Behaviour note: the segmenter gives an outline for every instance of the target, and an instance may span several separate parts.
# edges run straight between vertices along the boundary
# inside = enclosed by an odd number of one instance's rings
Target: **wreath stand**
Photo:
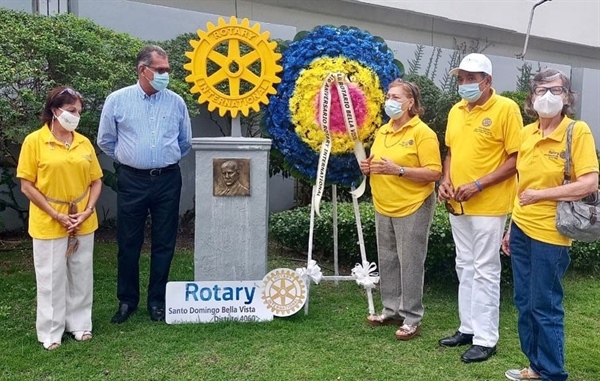
[[[339,275],[338,247],[337,203],[337,186],[332,184],[332,206],[333,228],[334,254],[334,276],[323,276],[321,272],[320,268],[312,258],[314,223],[316,209],[315,206],[315,189],[313,187],[310,217],[309,237],[307,259],[307,267],[296,269],[296,272],[302,277],[306,284],[307,290],[307,299],[304,307],[305,315],[308,315],[310,295],[310,286],[311,280],[317,284],[322,280],[338,282],[352,280],[366,289],[369,314],[375,314],[372,292],[372,290],[379,281],[379,277],[376,271],[377,265],[373,262],[367,260],[358,201],[358,197],[352,194],[353,207],[355,216],[361,257],[361,264],[356,264],[352,271],[352,275],[346,276]]]

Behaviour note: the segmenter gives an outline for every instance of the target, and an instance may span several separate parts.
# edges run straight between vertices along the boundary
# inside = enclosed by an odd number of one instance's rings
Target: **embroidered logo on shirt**
[[[565,151],[559,152],[552,149],[550,149],[545,155],[547,158],[552,159],[559,159],[557,158],[565,159],[566,155]]]
[[[414,141],[415,140],[411,139],[410,140],[398,143],[403,147],[406,147],[414,145]]]
[[[483,127],[487,127],[486,128],[491,126],[492,124],[492,120],[488,117],[487,117],[483,119],[481,124],[482,124]]]
[[[82,155],[83,158],[89,161],[93,160],[92,159],[91,155],[89,154],[86,154]]]

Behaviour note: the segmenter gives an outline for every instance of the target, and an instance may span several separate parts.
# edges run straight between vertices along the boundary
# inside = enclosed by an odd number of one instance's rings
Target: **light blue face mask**
[[[160,74],[154,71],[154,79],[150,81],[150,85],[156,90],[159,91],[163,90],[168,86],[169,82],[169,73],[164,72],[166,73]]]
[[[478,83],[459,85],[458,89],[458,93],[460,97],[468,102],[475,102],[482,96],[482,92],[479,88],[479,86],[485,79]]]
[[[399,102],[391,99],[389,99],[385,101],[385,112],[387,116],[394,120],[395,120],[399,119],[402,115],[404,111],[402,109],[402,103]]]

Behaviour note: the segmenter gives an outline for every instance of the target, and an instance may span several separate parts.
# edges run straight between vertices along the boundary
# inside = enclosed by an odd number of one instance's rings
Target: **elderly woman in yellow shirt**
[[[94,243],[94,232],[98,226],[95,206],[101,191],[102,172],[93,146],[87,138],[76,132],[83,106],[83,100],[80,94],[68,87],[57,87],[49,93],[41,117],[44,126],[25,137],[21,150],[17,170],[17,177],[21,179],[21,191],[30,199],[29,227],[28,231],[33,240],[33,253],[37,287],[37,313],[36,326],[38,339],[46,350],[54,350],[60,346],[63,333],[69,331],[78,342],[92,339],[92,298],[93,276],[92,263]]]
[[[390,84],[384,110],[391,120],[377,131],[370,157],[360,163],[361,170],[365,175],[369,175],[376,215],[376,229],[381,293],[383,308],[382,314],[368,316],[367,322],[374,326],[391,324],[400,326],[396,333],[396,339],[408,341],[420,333],[420,325],[424,310],[422,301],[425,263],[429,232],[435,207],[434,187],[441,174],[441,162],[437,135],[418,117],[425,112],[421,106],[419,89],[412,83],[397,79]]]
[[[571,154],[572,160],[571,173],[575,175],[570,184],[562,185],[565,163],[566,133],[569,125],[574,121],[566,115],[571,114],[574,101],[569,78],[560,71],[553,69],[544,69],[533,78],[525,109],[537,113],[539,120],[524,127],[520,135],[521,140],[517,161],[518,183],[511,224],[503,240],[502,248],[511,258],[514,282],[514,301],[518,311],[518,330],[522,350],[529,360],[529,367],[509,370],[505,374],[508,379],[515,380],[540,379],[558,381],[567,380],[568,375],[564,367],[564,316],[562,279],[570,262],[569,251],[571,239],[560,234],[555,227],[557,201],[568,201],[580,199],[596,190],[598,186],[598,163],[593,136],[588,125],[581,121],[574,122]]]

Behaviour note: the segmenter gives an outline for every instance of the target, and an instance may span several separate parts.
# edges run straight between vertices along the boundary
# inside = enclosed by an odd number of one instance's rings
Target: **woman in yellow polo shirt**
[[[558,381],[567,380],[568,375],[564,367],[564,319],[562,279],[570,262],[569,251],[571,239],[560,234],[555,227],[557,201],[577,200],[595,191],[598,186],[598,162],[592,133],[586,122],[578,121],[574,124],[571,155],[574,178],[570,184],[562,185],[565,160],[566,132],[572,121],[567,115],[572,113],[574,98],[568,77],[556,69],[544,69],[533,78],[526,104],[526,110],[539,116],[537,121],[524,127],[520,135],[521,140],[517,161],[518,183],[511,224],[503,240],[503,250],[511,256],[514,284],[514,299],[518,312],[518,330],[522,350],[529,360],[529,366],[523,369],[513,369],[506,372],[506,377],[512,380],[539,379]]]
[[[16,176],[21,179],[21,189],[30,201],[28,232],[33,239],[33,251],[37,290],[37,311],[36,326],[38,339],[46,350],[54,350],[60,346],[63,333],[69,331],[78,342],[91,339],[92,286],[93,282],[92,259],[94,243],[94,231],[99,227],[94,207],[100,194],[102,172],[94,148],[88,139],[75,131],[78,125],[83,103],[81,95],[69,87],[57,87],[48,94],[41,118],[44,125],[26,137],[21,149]]]
[[[376,226],[381,294],[383,307],[382,314],[368,316],[368,323],[374,326],[391,324],[400,326],[396,333],[398,340],[409,340],[420,333],[420,325],[424,309],[422,303],[425,259],[427,251],[428,237],[435,207],[434,185],[441,175],[441,162],[437,135],[418,117],[425,112],[421,106],[419,89],[412,83],[397,79],[390,84],[384,110],[391,120],[377,131],[369,158],[360,163],[361,170],[365,175],[369,175],[376,215]]]

